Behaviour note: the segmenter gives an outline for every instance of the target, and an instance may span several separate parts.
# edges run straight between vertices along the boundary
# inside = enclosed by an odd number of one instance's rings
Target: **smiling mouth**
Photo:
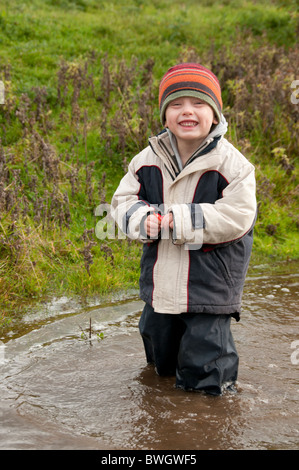
[[[198,125],[198,123],[194,121],[183,121],[178,124],[184,127],[194,127]]]

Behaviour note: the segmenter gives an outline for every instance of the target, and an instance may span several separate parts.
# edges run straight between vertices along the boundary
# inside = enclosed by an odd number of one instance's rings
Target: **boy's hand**
[[[167,230],[168,228],[173,229],[173,215],[171,211],[164,216],[163,217],[161,223],[161,227],[162,229]]]
[[[161,218],[156,214],[153,213],[148,215],[148,216],[145,220],[145,230],[147,235],[151,238],[157,238],[159,233],[161,229]]]
[[[147,234],[150,238],[157,238],[159,233],[161,229],[166,230],[173,229],[173,214],[169,213],[163,216],[157,213],[152,213],[146,218],[145,223],[145,230]]]

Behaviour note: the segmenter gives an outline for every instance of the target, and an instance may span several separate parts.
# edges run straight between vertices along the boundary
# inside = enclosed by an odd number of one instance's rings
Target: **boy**
[[[149,146],[132,159],[127,173],[122,180],[112,199],[112,215],[122,230],[131,238],[144,242],[140,280],[140,298],[146,302],[139,324],[148,363],[154,363],[158,375],[176,375],[176,386],[185,390],[203,391],[218,396],[227,388],[235,384],[238,372],[238,356],[230,329],[231,316],[239,320],[242,292],[252,246],[252,235],[256,212],[254,166],[223,137],[227,129],[227,124],[222,112],[221,88],[217,77],[209,70],[199,64],[187,63],[177,65],[168,70],[162,79],[159,90],[159,104],[161,121],[165,128],[160,134],[149,139]]]

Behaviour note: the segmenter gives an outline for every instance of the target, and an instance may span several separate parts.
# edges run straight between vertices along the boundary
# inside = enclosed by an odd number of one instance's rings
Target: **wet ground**
[[[100,306],[95,302],[82,306],[78,300],[56,299],[42,307],[32,309],[14,331],[1,338],[0,351],[0,449],[144,449],[149,450],[260,449],[298,449],[299,441],[298,411],[299,389],[298,272],[294,264],[271,275],[264,267],[256,268],[248,277],[244,293],[242,321],[231,325],[240,357],[238,393],[215,397],[174,389],[174,379],[158,377],[150,366],[146,365],[141,339],[138,330],[138,322],[143,303],[136,298]]]

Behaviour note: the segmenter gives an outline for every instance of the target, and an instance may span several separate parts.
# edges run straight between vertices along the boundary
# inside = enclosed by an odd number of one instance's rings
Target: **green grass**
[[[137,287],[141,246],[134,242],[112,240],[98,241],[93,233],[97,222],[93,209],[103,200],[109,202],[129,160],[146,144],[148,136],[160,128],[157,104],[158,82],[167,68],[180,60],[198,60],[216,70],[223,85],[224,110],[230,125],[228,137],[256,166],[258,187],[259,215],[256,226],[252,264],[261,260],[285,260],[298,258],[298,226],[296,181],[298,177],[298,105],[290,105],[291,82],[297,78],[297,51],[298,13],[295,1],[222,1],[119,0],[43,0],[24,1],[0,1],[0,79],[5,82],[6,104],[0,106],[0,136],[5,159],[2,163],[0,179],[13,202],[1,203],[0,185],[0,283],[2,323],[8,322],[11,315],[26,301],[52,295],[101,295]],[[106,78],[109,69],[111,84]]]
[[[216,48],[226,43],[234,42],[239,31],[245,35],[250,31],[258,41],[264,33],[269,41],[281,45],[293,46],[296,41],[296,27],[298,19],[294,2],[233,2],[226,1],[204,2],[192,1],[183,2],[166,0],[162,1],[80,1],[21,1],[12,0],[1,3],[0,11],[0,23],[1,27],[0,40],[2,59],[12,64],[19,91],[26,91],[34,84],[46,84],[54,87],[55,71],[62,56],[68,61],[77,60],[93,51],[129,59],[133,54],[140,59],[155,57],[158,75],[164,72],[165,68],[176,60],[183,45],[192,46],[200,50],[209,49],[213,43]]]

